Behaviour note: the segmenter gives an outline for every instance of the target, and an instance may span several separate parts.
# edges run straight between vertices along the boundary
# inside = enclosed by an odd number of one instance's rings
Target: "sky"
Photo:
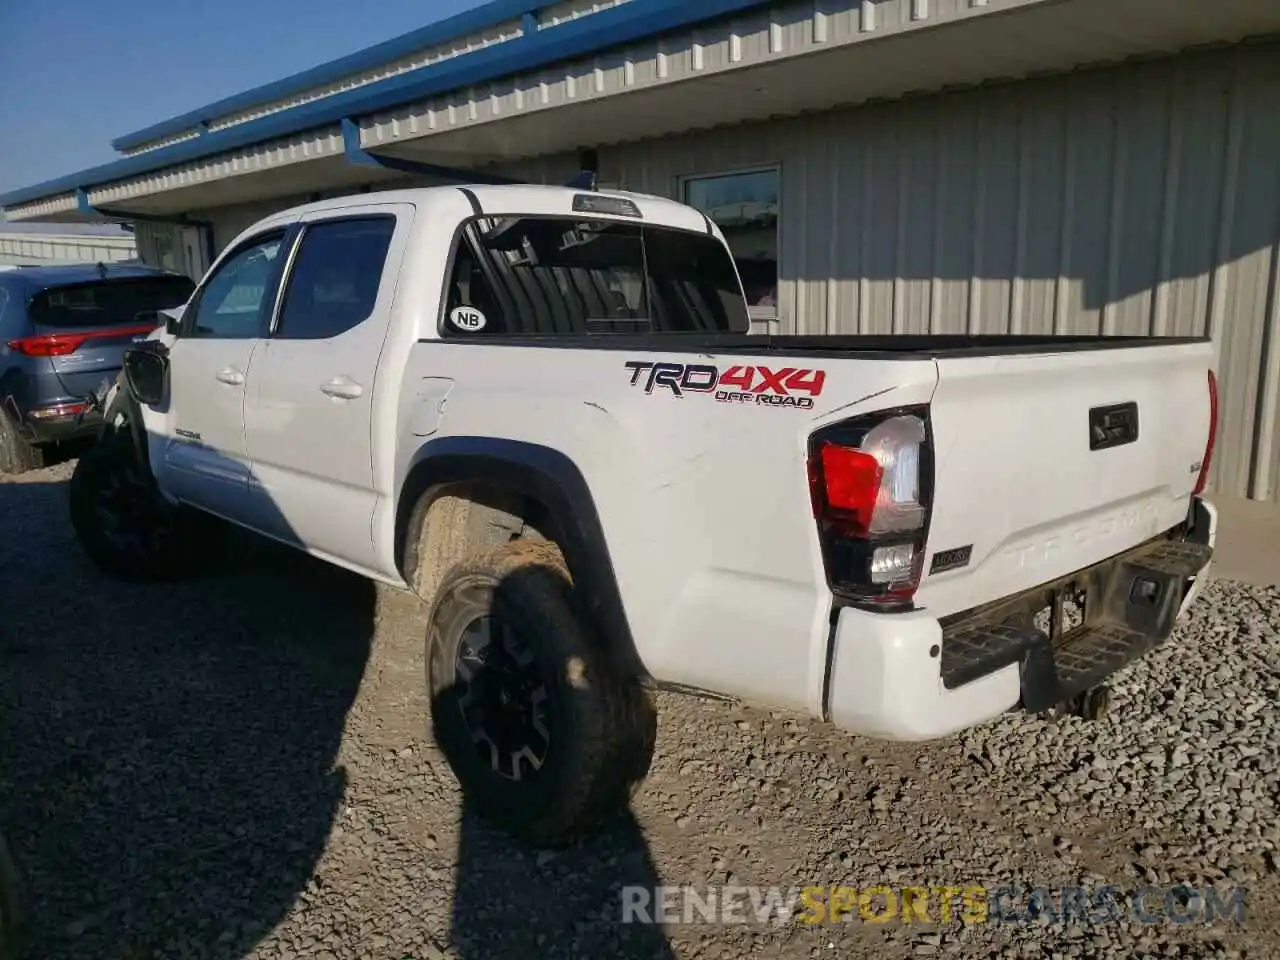
[[[480,0],[119,0],[0,0],[0,194],[119,158],[109,144],[112,139],[227,96],[278,79],[480,5]]]

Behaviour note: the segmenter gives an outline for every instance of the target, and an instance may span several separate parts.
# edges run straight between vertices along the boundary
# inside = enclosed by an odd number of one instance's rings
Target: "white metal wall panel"
[[[309,202],[310,196],[302,195],[275,198],[268,201],[224,207],[211,211],[207,215],[213,225],[215,248],[219,253],[245,229],[257,221],[285,209]]]
[[[127,156],[132,156],[184,142],[194,139],[200,135],[196,129],[184,131],[151,141],[146,142],[130,149],[120,151]]]
[[[75,213],[78,209],[78,201],[74,192],[40,199],[23,204],[17,204],[5,208],[4,215],[8,220],[17,221],[56,215],[66,213]]]
[[[136,198],[211,182],[239,175],[262,172],[301,162],[343,155],[343,142],[340,128],[335,126],[305,133],[267,143],[251,146],[213,158],[162,169],[152,174],[95,188],[90,191],[90,201],[93,205],[106,207]]]
[[[0,264],[109,263],[134,259],[137,255],[134,238],[126,234],[118,237],[95,236],[86,234],[0,233]]]
[[[139,221],[134,224],[138,255],[145,264],[173,271],[185,272],[181,254],[181,226],[172,224]]]
[[[211,121],[208,127],[212,131],[219,130],[364,86],[432,64],[450,59],[522,36],[521,23],[519,19],[503,23],[476,34],[461,37],[447,43],[426,48],[404,57],[324,86],[308,90]]]
[[[602,179],[641,191],[677,196],[680,177],[780,165],[781,185],[779,326],[782,330],[813,333],[946,332],[1212,334],[1219,347],[1222,417],[1214,480],[1219,492],[1280,500],[1280,304],[1280,109],[1280,45],[1259,44],[1041,80],[1003,85],[610,148],[601,152]]]
[[[623,4],[629,0],[567,0],[565,2],[546,8],[539,12],[539,29],[546,29]]]
[[[796,0],[659,39],[645,41],[596,57],[572,62],[396,108],[361,120],[362,143],[370,147],[590,99],[653,87],[860,42],[974,16],[986,16],[1036,4],[1044,0],[989,0],[988,4],[972,5],[970,0],[897,0]],[[691,121],[697,111],[723,119],[724,103],[693,101],[686,105]],[[615,5],[603,0],[571,0],[564,9],[594,12]],[[543,29],[550,24],[544,11]]]
[[[207,126],[210,131],[220,130],[365,86],[432,64],[523,36],[521,21],[517,19],[496,25],[486,30],[423,49],[368,70],[352,74],[332,83],[309,89],[241,111],[211,120]],[[129,157],[193,139],[200,134],[194,130],[189,130],[145,143],[123,152]],[[586,7],[590,13],[590,4],[578,3],[563,4],[566,9]],[[566,14],[561,19],[571,19],[578,14]],[[602,9],[613,4],[601,2],[598,6]]]

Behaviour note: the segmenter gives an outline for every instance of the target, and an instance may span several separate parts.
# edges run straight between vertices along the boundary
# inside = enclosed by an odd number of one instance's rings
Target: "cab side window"
[[[285,233],[281,230],[250,240],[222,263],[200,292],[193,313],[185,325],[184,336],[195,338],[222,339],[250,339],[264,335],[271,299],[269,295],[279,268]]]
[[[279,320],[273,336],[277,339],[314,340],[332,339],[357,326],[371,316],[377,300],[382,274],[396,224],[394,216],[375,216],[317,222],[306,227],[288,277]]]

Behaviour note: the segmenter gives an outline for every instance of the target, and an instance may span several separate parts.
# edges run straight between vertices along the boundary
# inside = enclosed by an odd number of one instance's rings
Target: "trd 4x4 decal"
[[[659,387],[669,390],[675,397],[683,397],[687,393],[713,393],[716,401],[802,408],[812,408],[825,383],[825,371],[802,368],[734,365],[722,372],[716,365],[637,361],[627,361],[624,366],[631,371],[631,386],[642,385],[645,393],[650,394]]]

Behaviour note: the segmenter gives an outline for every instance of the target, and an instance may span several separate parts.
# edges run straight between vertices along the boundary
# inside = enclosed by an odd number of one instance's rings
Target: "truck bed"
[[[894,360],[910,360],[1038,354],[1166,346],[1210,342],[1208,337],[1164,337],[1095,335],[999,334],[975,335],[960,334],[826,335],[767,335],[704,333],[662,333],[637,335],[621,334],[485,337],[483,343],[517,347],[612,350],[737,355],[813,356]]]

